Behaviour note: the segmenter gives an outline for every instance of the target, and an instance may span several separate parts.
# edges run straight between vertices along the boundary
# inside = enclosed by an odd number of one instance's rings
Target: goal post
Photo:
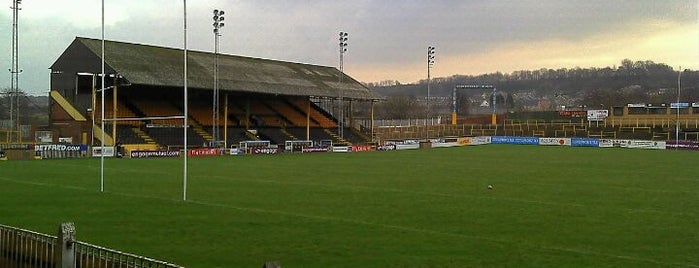
[[[285,141],[285,151],[294,152],[301,152],[304,148],[308,148],[313,147],[313,143],[314,144],[312,140],[287,140],[289,141]]]

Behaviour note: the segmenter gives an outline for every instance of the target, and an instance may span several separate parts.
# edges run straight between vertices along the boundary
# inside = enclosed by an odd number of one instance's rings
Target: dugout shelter
[[[333,67],[222,54],[218,55],[218,106],[214,100],[214,53],[188,50],[188,119],[188,146],[197,147],[213,143],[212,131],[216,128],[224,144],[233,145],[244,140],[269,140],[273,143],[283,145],[286,140],[332,140],[338,143],[360,144],[371,141],[372,131],[359,132],[359,129],[371,130],[374,126],[358,126],[352,116],[352,104],[358,102],[375,102],[383,98],[362,84]],[[77,143],[96,145],[102,143],[106,145],[137,145],[147,147],[183,147],[183,119],[175,116],[184,114],[184,61],[182,49],[113,41],[105,41],[105,88],[101,89],[101,40],[77,37],[58,58],[51,67],[50,115],[49,120],[54,139],[62,138]],[[101,129],[102,98],[104,97],[105,129]],[[218,122],[214,121],[216,111],[220,114]],[[105,139],[101,140],[103,130]]]

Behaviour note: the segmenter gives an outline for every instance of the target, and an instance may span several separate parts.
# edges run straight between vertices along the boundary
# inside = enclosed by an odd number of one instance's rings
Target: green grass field
[[[297,154],[189,159],[188,201],[182,201],[182,159],[110,159],[106,160],[105,193],[99,193],[99,159],[91,159],[0,162],[0,223],[55,235],[59,222],[75,222],[79,240],[172,262],[192,268],[225,267],[260,267],[266,261],[279,261],[282,267],[699,267],[699,156],[696,152],[491,145],[442,149],[344,154]]]

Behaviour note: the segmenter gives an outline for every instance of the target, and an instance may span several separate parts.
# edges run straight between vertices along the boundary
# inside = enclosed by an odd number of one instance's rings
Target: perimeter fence
[[[185,268],[178,265],[99,246],[75,240],[75,226],[71,223],[64,223],[59,226],[57,236],[49,235],[4,225],[0,225],[0,267],[7,268],[137,268]]]

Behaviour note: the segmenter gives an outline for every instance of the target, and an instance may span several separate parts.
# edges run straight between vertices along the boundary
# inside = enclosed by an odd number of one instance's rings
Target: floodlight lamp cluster
[[[339,42],[340,52],[343,53],[347,51],[348,42],[347,44],[348,37],[348,33],[346,32],[342,32],[342,30],[339,34]]]
[[[428,46],[427,57],[427,61],[429,66],[430,66],[434,65],[435,61],[435,47],[433,46]]]
[[[222,10],[215,9],[213,12],[214,16],[213,17],[214,22],[213,25],[214,28],[213,31],[216,35],[217,34],[219,33],[219,29],[223,27],[225,25],[223,21],[224,21],[224,16],[222,16],[226,13]]]

